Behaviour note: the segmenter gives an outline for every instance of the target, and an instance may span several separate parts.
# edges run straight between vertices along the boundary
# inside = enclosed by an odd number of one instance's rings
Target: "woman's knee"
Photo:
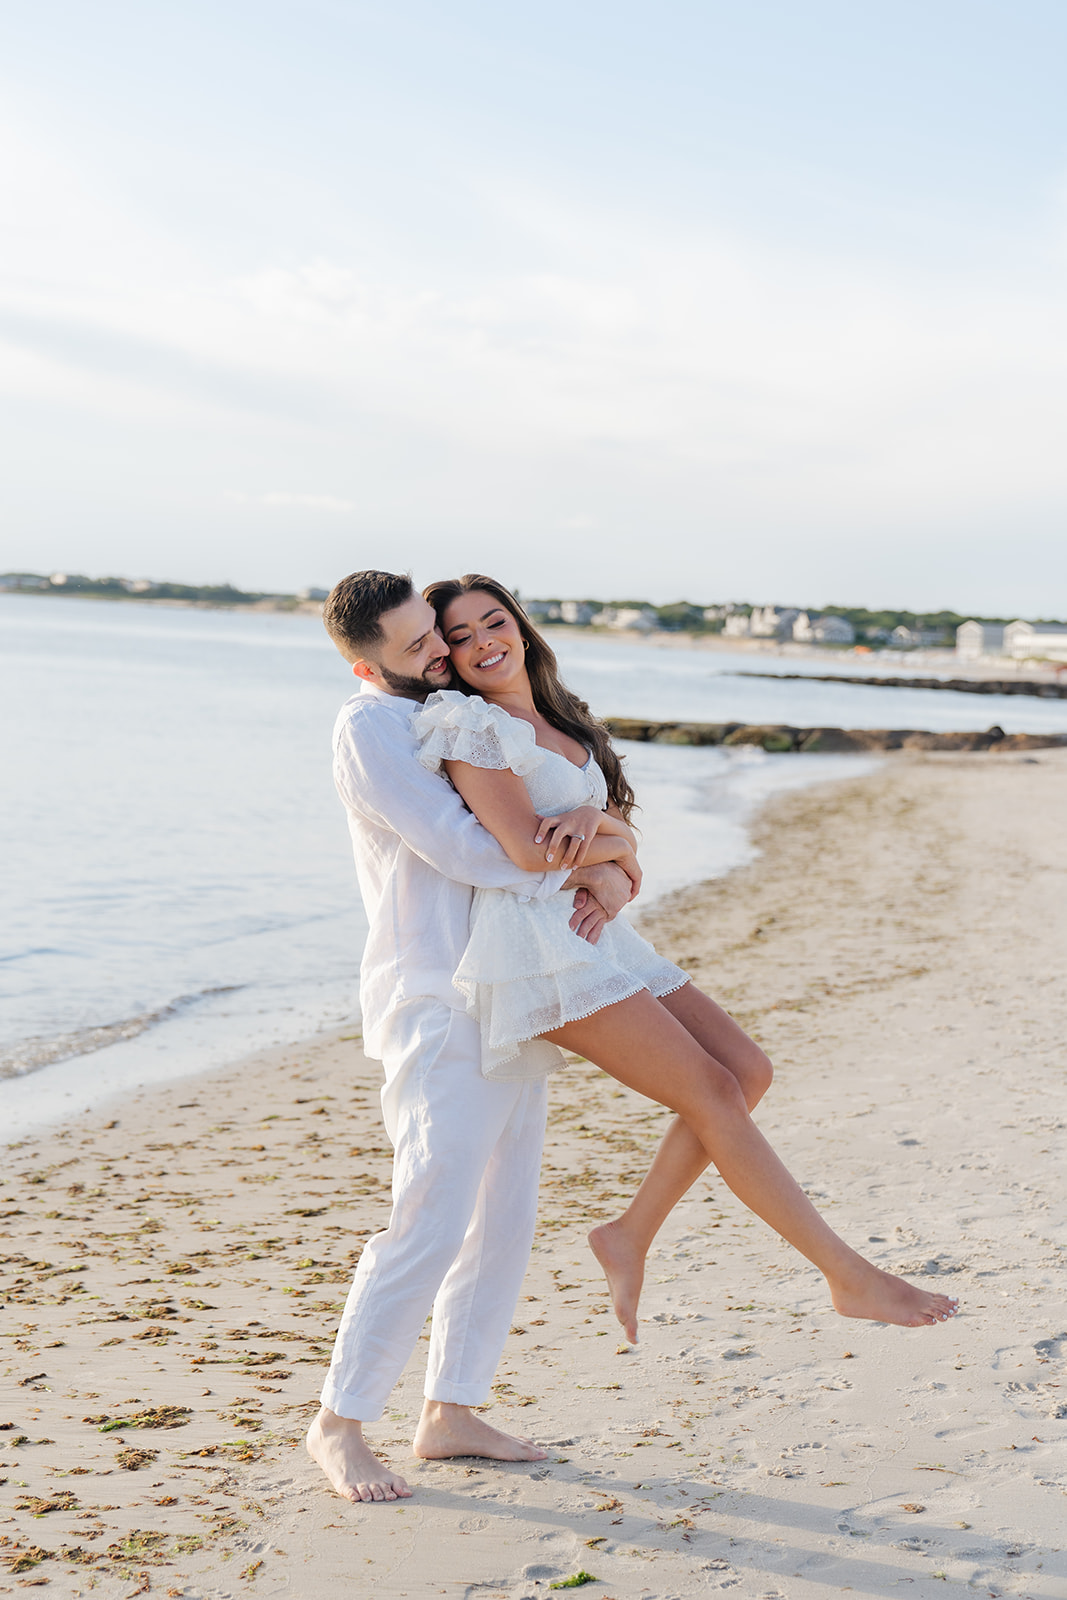
[[[745,1087],[740,1075],[732,1066],[728,1066],[704,1051],[701,1078],[701,1097],[706,1102],[713,1102],[717,1113],[727,1110],[749,1110]]]
[[[760,1047],[750,1041],[750,1046],[745,1055],[739,1080],[741,1087],[750,1110],[759,1102],[769,1089],[773,1080],[774,1070],[770,1060]]]
[[[773,1079],[773,1067],[768,1057],[754,1042],[746,1038],[743,1045],[730,1050],[722,1062],[715,1061],[715,1066],[728,1075],[743,1097],[748,1110],[753,1110],[767,1091]]]

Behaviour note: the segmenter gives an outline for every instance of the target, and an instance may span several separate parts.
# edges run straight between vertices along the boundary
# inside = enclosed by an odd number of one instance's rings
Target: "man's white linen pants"
[[[388,1226],[366,1244],[349,1291],[321,1401],[336,1415],[365,1422],[377,1420],[419,1337],[432,1306],[433,1316],[424,1394],[429,1399],[465,1405],[485,1403],[510,1326],[533,1238],[547,1101],[546,1081],[490,1082],[481,1076],[479,1030],[475,1020],[434,1000],[405,1003],[390,1020],[382,1051],[386,1080],[381,1097],[386,1128],[394,1149],[392,1209]]]

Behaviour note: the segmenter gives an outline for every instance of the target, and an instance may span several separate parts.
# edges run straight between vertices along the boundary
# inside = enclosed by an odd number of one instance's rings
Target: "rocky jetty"
[[[903,729],[847,729],[832,727],[801,728],[788,725],[750,725],[735,723],[650,722],[636,719],[608,718],[605,724],[615,738],[689,746],[758,746],[772,753],[868,753],[902,749],[944,751],[1022,751],[1067,746],[1067,734],[1006,734],[998,725],[984,731],[937,732]]]
[[[947,690],[965,693],[991,695],[1021,695],[1045,698],[1067,698],[1067,681],[1027,680],[986,680],[970,678],[880,677],[865,675],[778,673],[740,671],[733,675],[745,677],[837,683],[865,686],[916,689]]]

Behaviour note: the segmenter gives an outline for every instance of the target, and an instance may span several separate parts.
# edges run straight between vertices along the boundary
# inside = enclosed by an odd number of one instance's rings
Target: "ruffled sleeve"
[[[477,767],[499,770],[509,769],[524,778],[542,764],[544,753],[537,745],[532,725],[475,696],[467,696],[454,689],[435,692],[412,717],[412,728],[418,742],[417,757],[421,764],[434,772],[444,760],[455,759]]]

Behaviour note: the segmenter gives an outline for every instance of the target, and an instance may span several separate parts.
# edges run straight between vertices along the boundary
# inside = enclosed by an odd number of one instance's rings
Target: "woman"
[[[456,977],[482,1027],[489,1070],[524,1074],[560,1064],[546,1043],[574,1052],[678,1114],[634,1200],[620,1219],[593,1230],[589,1241],[608,1278],[617,1315],[633,1341],[646,1253],[661,1223],[710,1160],[739,1199],[824,1272],[838,1313],[906,1326],[931,1325],[955,1315],[957,1300],[917,1288],[867,1262],[832,1232],[748,1115],[770,1084],[771,1064],[731,1018],[625,924],[610,923],[593,949],[568,930],[568,896],[524,904],[503,891],[477,891],[470,943]],[[634,798],[606,731],[560,681],[554,654],[509,592],[489,577],[470,575],[432,585],[426,590],[466,697],[454,691],[432,696],[414,720],[426,765],[443,765],[456,789],[517,865],[527,870],[615,860],[638,883],[634,836],[628,824]],[[543,795],[550,790],[562,796],[545,817]]]

